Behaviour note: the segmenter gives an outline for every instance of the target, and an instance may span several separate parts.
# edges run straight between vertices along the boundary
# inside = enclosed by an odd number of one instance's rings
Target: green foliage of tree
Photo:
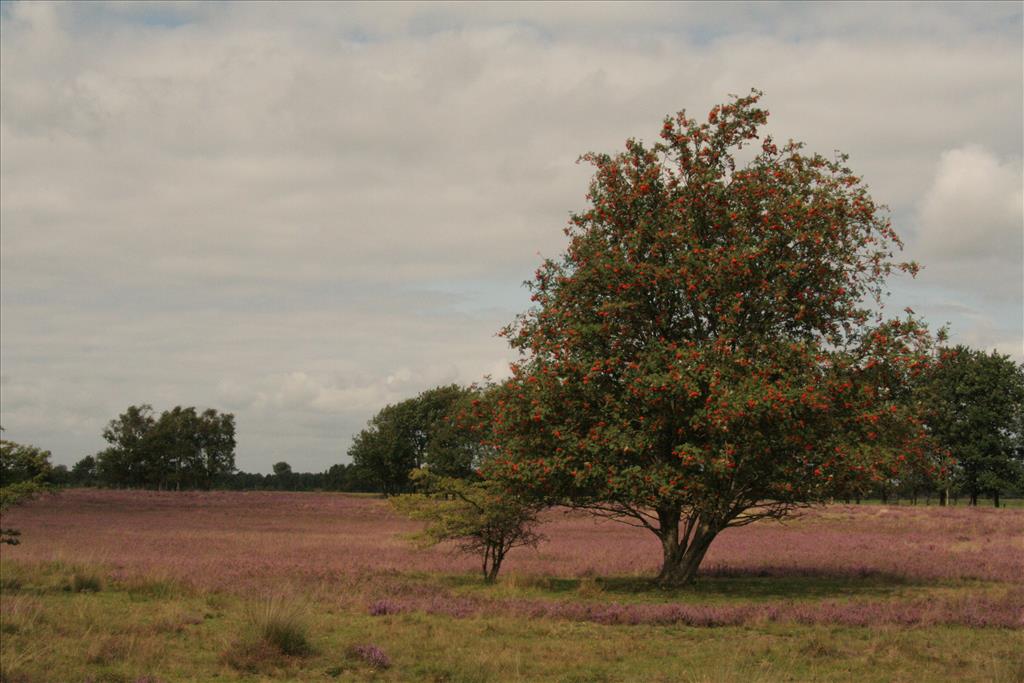
[[[50,461],[51,452],[29,445],[25,445],[6,440],[0,439],[0,515],[11,507],[28,501],[51,488],[50,479],[52,472]],[[20,533],[17,529],[3,527],[0,523],[0,544],[18,545]]]
[[[664,120],[659,143],[648,146],[631,138],[622,153],[584,155],[595,168],[586,210],[571,216],[568,248],[560,258],[545,260],[529,284],[535,305],[504,331],[521,356],[511,376],[484,405],[479,418],[493,429],[491,445],[499,451],[487,473],[511,488],[555,502],[562,501],[652,531],[663,548],[662,582],[691,582],[712,541],[723,530],[765,518],[781,518],[797,508],[852,491],[861,491],[912,464],[922,471],[936,471],[909,384],[928,364],[932,338],[910,311],[905,319],[882,319],[885,279],[894,271],[916,272],[916,265],[892,261],[900,240],[845,158],[805,154],[800,143],[758,139],[767,117],[756,92],[713,108],[703,123],[680,113]]]
[[[84,457],[78,461],[72,466],[70,474],[70,484],[77,486],[91,486],[96,485],[99,481],[97,460],[95,456],[90,455]]]
[[[402,514],[427,523],[426,527],[416,538],[425,545],[432,545],[447,541],[454,541],[461,552],[481,556],[483,578],[487,582],[494,582],[509,550],[521,546],[535,547],[543,537],[535,531],[539,523],[538,515],[543,506],[525,499],[509,491],[498,482],[485,480],[474,481],[436,475],[425,469],[417,469],[411,475],[411,480],[422,492],[391,497],[391,505]]]
[[[291,467],[289,463],[283,461],[279,461],[272,466],[274,488],[282,490],[286,490],[291,489],[293,485],[294,475]]]
[[[114,486],[145,486],[159,477],[159,456],[154,451],[150,437],[156,424],[156,418],[150,405],[144,404],[140,406],[130,406],[126,411],[110,422],[103,432],[103,437],[111,446],[96,455],[99,476],[104,483]]]
[[[477,393],[478,389],[449,385],[432,389],[397,404],[387,406],[371,419],[366,428],[356,435],[348,452],[354,463],[377,482],[380,490],[387,495],[408,491],[410,487],[409,472],[428,463],[436,474],[457,477],[471,476],[482,449],[478,435],[464,423],[455,419],[459,413],[465,413]]]
[[[125,412],[109,423],[103,434],[110,447],[96,455],[96,476],[105,484],[115,486],[165,488],[210,488],[223,475],[234,471],[235,428],[233,415],[209,409],[200,413],[193,407],[176,407],[162,413],[157,419],[150,405],[130,406]]]
[[[927,375],[926,388],[927,424],[936,441],[951,452],[956,461],[954,485],[967,495],[972,505],[976,505],[979,495],[992,495],[995,506],[999,506],[999,494],[1024,488],[1024,366],[1017,364],[1008,356],[995,352],[987,353],[960,345],[942,350],[939,363]]]
[[[472,417],[488,387],[462,387],[452,385],[427,392],[420,397],[429,396],[437,403],[424,421],[429,426],[426,446],[425,461],[433,474],[445,477],[462,478],[475,478],[477,469],[484,460],[492,455],[493,451],[484,441]]]

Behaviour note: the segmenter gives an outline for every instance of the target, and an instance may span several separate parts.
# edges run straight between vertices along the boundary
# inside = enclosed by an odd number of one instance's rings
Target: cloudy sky
[[[762,88],[774,137],[803,139],[812,151],[845,150],[907,242],[906,254],[926,266],[919,279],[893,282],[893,311],[909,304],[936,326],[949,322],[954,340],[1024,358],[1022,247],[1022,4],[600,4],[204,4],[3,2],[0,6],[0,303],[0,420],[8,438],[52,449],[55,463],[69,464],[102,448],[101,428],[130,404],[211,406],[237,415],[239,468],[262,472],[283,458],[297,470],[320,470],[345,458],[351,437],[381,407],[435,385],[503,374],[511,354],[494,333],[529,303],[522,286],[541,259],[559,253],[568,212],[583,207],[589,170],[574,161],[584,151],[615,151],[629,135],[653,140],[665,114],[684,108],[699,115],[731,94]]]

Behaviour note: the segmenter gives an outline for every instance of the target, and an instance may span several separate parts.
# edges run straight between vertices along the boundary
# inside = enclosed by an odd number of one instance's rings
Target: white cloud
[[[998,260],[1019,266],[1024,248],[1024,198],[1020,160],[1004,161],[980,146],[968,146],[943,152],[934,180],[921,201],[919,246],[923,254],[940,259],[968,260]]]

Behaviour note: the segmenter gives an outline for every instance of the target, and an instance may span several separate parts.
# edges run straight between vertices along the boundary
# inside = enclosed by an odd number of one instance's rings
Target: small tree
[[[391,499],[393,507],[399,512],[414,519],[426,521],[428,526],[416,538],[427,546],[447,541],[455,541],[460,552],[481,556],[484,581],[490,583],[494,581],[509,550],[519,546],[535,547],[543,537],[535,531],[539,521],[540,504],[526,502],[508,491],[496,482],[484,480],[475,482],[430,474],[426,469],[414,470],[411,476],[412,481],[423,489],[423,493],[401,495]]]
[[[0,440],[0,515],[11,507],[29,501],[50,488],[49,479],[52,470],[50,462],[50,452],[30,445],[24,445],[6,440]],[[0,544],[17,545],[19,541],[20,531],[10,528],[0,528]]]

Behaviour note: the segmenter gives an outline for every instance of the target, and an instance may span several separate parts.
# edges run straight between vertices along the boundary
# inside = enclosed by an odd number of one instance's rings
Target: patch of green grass
[[[1019,655],[1023,639],[1021,630],[886,626],[867,628],[766,623],[739,627],[697,628],[674,625],[611,626],[585,622],[491,616],[460,619],[416,613],[372,617],[356,599],[349,608],[318,609],[313,602],[297,607],[279,597],[277,605],[253,596],[203,593],[170,585],[153,592],[129,590],[130,583],[107,582],[101,592],[74,592],[61,590],[51,567],[37,576],[29,566],[13,569],[24,582],[17,590],[0,589],[4,629],[0,644],[0,679],[7,681],[134,681],[149,676],[167,683],[182,681],[322,680],[329,681],[639,681],[662,682],[855,681],[859,683],[935,680],[982,681],[1021,681],[1024,671]],[[645,600],[657,600],[657,589],[592,578],[584,581],[531,580],[492,587],[497,596],[503,591],[534,591],[541,596],[616,601],[632,595]],[[813,583],[770,589],[740,582],[727,591],[724,578],[703,597],[725,593],[728,600],[754,600],[763,594],[799,595],[802,588],[816,589]],[[371,643],[387,653],[390,668],[374,668],[370,662],[349,656],[354,647]],[[954,593],[963,589],[952,584],[942,589]],[[677,600],[673,592],[662,600]]]

